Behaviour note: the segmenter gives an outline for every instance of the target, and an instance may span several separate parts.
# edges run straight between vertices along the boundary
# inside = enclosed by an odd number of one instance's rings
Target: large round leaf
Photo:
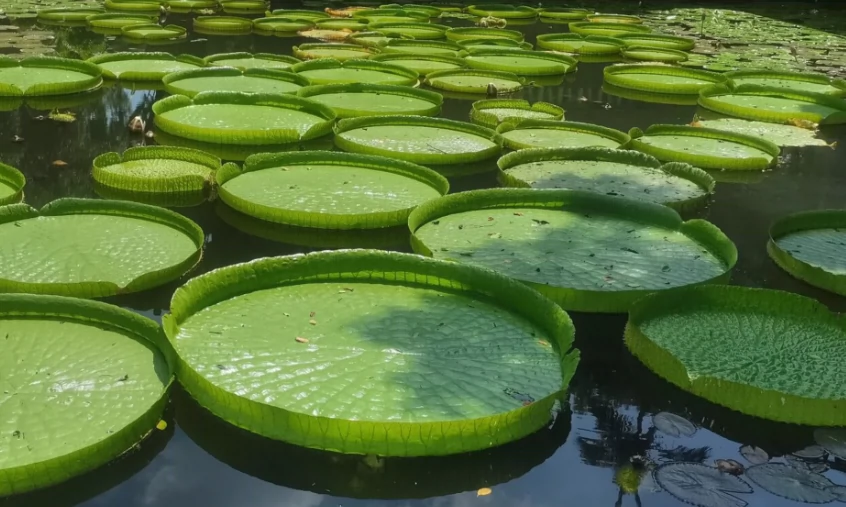
[[[629,136],[622,132],[603,126],[571,121],[557,121],[524,119],[516,121],[508,121],[501,124],[496,130],[503,136],[506,147],[516,150],[531,148],[569,148],[596,147],[617,148],[630,141]]]
[[[797,502],[817,504],[833,502],[839,497],[827,488],[834,486],[831,480],[819,474],[785,464],[775,463],[767,463],[748,468],[745,472],[746,477],[752,482],[771,494]]]
[[[538,17],[538,11],[532,7],[524,6],[517,6],[506,4],[499,4],[492,3],[488,4],[471,5],[467,8],[467,12],[474,15],[482,17],[491,16],[506,19],[532,19]]]
[[[71,94],[85,92],[99,88],[102,84],[102,72],[97,66],[87,62],[62,58],[37,56],[16,60],[5,57],[0,57],[0,97],[38,96]]]
[[[583,55],[614,55],[619,54],[621,50],[626,45],[618,39],[610,37],[598,36],[585,36],[573,33],[551,33],[549,34],[542,34],[537,36],[537,44],[539,48],[549,50],[560,51]]]
[[[846,82],[842,79],[834,79],[822,74],[816,74],[801,72],[766,71],[760,70],[743,70],[725,73],[725,76],[730,79],[733,84],[738,85],[748,84],[760,86],[771,87],[826,94],[837,96],[846,96]]]
[[[241,69],[260,68],[285,70],[302,61],[291,56],[261,53],[256,54],[246,53],[224,53],[209,56],[204,58],[205,64],[216,66],[224,66],[233,67]]]
[[[239,15],[255,15],[264,13],[267,7],[265,0],[218,0],[225,13]]]
[[[86,23],[91,30],[97,33],[101,33],[111,35],[120,35],[122,27],[139,24],[149,24],[157,21],[154,16],[142,14],[120,13],[102,13],[91,15],[86,17]]]
[[[446,31],[446,38],[453,41],[472,39],[505,38],[517,41],[524,41],[524,34],[518,31],[493,28],[473,27],[460,27],[458,28],[452,28]]]
[[[319,29],[341,30],[350,31],[361,31],[367,28],[367,24],[364,20],[350,19],[336,19],[319,19],[315,20],[315,26]]]
[[[252,21],[252,30],[259,34],[269,34],[290,35],[302,30],[306,30],[314,27],[313,21],[308,19],[289,18],[272,16],[264,18],[256,19]]]
[[[495,128],[505,121],[516,121],[524,119],[545,120],[564,120],[564,109],[551,103],[539,102],[532,104],[525,100],[511,99],[488,99],[474,102],[471,109],[470,117],[472,122],[491,128]]]
[[[440,94],[433,92],[405,86],[362,84],[342,84],[334,85],[311,86],[301,89],[297,95],[323,104],[333,109],[339,118],[382,115],[410,115],[433,116],[440,112],[443,98]]]
[[[242,70],[235,68],[207,68],[171,73],[164,77],[163,82],[168,93],[193,97],[202,92],[207,91],[282,94],[296,94],[300,89],[309,84],[308,80],[302,76],[289,72],[273,69],[253,68]]]
[[[353,44],[331,43],[306,43],[293,47],[293,55],[298,58],[303,60],[324,59],[332,59],[342,61],[353,59],[365,59],[372,55],[374,51],[361,45]]]
[[[781,147],[830,146],[827,142],[817,137],[817,131],[792,125],[780,124],[729,118],[718,118],[713,120],[701,119],[696,121],[691,125],[756,137],[773,143]]]
[[[104,76],[111,79],[121,79],[127,81],[160,81],[165,75],[176,72],[199,69],[205,65],[204,60],[188,55],[175,56],[169,53],[147,52],[133,52],[131,53],[114,53],[98,55],[90,58],[88,62],[95,64],[100,68]]]
[[[381,48],[381,51],[385,53],[400,53],[418,55],[428,55],[426,54],[436,55],[457,56],[462,49],[462,47],[453,42],[441,41],[431,41],[427,40],[419,41],[415,40],[393,39]]]
[[[413,248],[417,253],[493,269],[527,283],[552,298],[566,309],[597,312],[624,312],[636,300],[647,294],[683,286],[725,280],[736,261],[736,248],[714,225],[702,220],[683,222],[674,210],[660,205],[588,192],[562,190],[496,189],[453,194],[421,205],[409,217]]]
[[[3,452],[0,456],[0,496],[19,493],[61,482],[105,464],[132,448],[152,430],[162,415],[172,375],[168,346],[157,323],[136,314],[102,303],[53,296],[0,294],[0,336],[0,367],[3,372],[0,394],[0,433],[3,437]]]
[[[492,95],[512,93],[519,90],[525,85],[525,80],[513,73],[487,70],[461,69],[430,72],[425,76],[424,83],[429,86],[441,90],[466,94],[478,95],[483,94]]]
[[[566,55],[547,52],[505,48],[491,48],[478,47],[469,49],[469,54],[463,58],[470,67],[476,69],[509,72],[519,75],[532,76],[540,76],[559,75],[571,72],[575,72],[577,64],[575,59]]]
[[[702,89],[726,81],[725,77],[717,73],[700,70],[664,65],[623,65],[610,65],[603,70],[604,82],[617,87],[656,93],[694,95],[698,95]]]
[[[542,22],[552,22],[550,21],[564,22],[585,19],[592,11],[579,8],[557,7],[544,7],[537,10]]]
[[[572,349],[573,328],[566,314],[537,293],[509,279],[484,270],[407,255],[372,251],[347,251],[258,260],[221,269],[195,279],[176,291],[164,327],[178,355],[181,383],[203,406],[236,425],[262,435],[300,445],[349,453],[408,456],[449,454],[490,447],[526,436],[549,421],[551,407],[572,376],[579,354]],[[259,355],[263,360],[239,359]],[[354,384],[357,396],[348,395]],[[267,311],[272,306],[286,311]]]
[[[0,206],[17,203],[22,201],[24,196],[23,191],[26,181],[25,177],[20,171],[13,167],[0,162]]]
[[[528,50],[533,49],[533,45],[529,42],[499,37],[494,38],[473,38],[458,40],[455,44],[466,50],[479,47],[492,48],[510,48]]]
[[[462,69],[467,66],[464,60],[455,56],[431,54],[420,55],[397,53],[383,53],[372,57],[370,61],[385,62],[403,67],[417,72],[422,76],[438,71]]]
[[[651,29],[645,25],[630,23],[615,23],[583,21],[577,21],[568,24],[570,32],[585,35],[594,35],[615,37],[623,34],[634,33],[650,33]]]
[[[279,16],[294,19],[308,19],[313,20],[322,19],[326,19],[330,17],[328,13],[321,11],[301,9],[276,9],[271,12],[271,16]]]
[[[230,16],[200,16],[193,19],[193,29],[196,33],[216,35],[238,35],[249,34],[252,30],[253,21],[247,18]]]
[[[67,8],[61,7],[59,8],[48,8],[39,10],[37,16],[37,21],[43,25],[53,26],[74,27],[86,26],[86,21],[89,16],[96,15],[104,13],[104,9],[93,7],[73,7]]]
[[[650,296],[636,303],[631,310],[625,336],[627,346],[640,360],[661,377],[698,396],[746,414],[772,420],[817,426],[846,425],[846,413],[839,409],[846,398],[846,370],[841,359],[846,351],[846,327],[840,317],[829,313],[825,307],[811,299],[781,291],[724,286],[688,288],[670,293]]]
[[[360,59],[341,61],[333,59],[320,59],[295,65],[292,70],[306,79],[313,85],[344,84],[365,83],[371,84],[412,86],[418,84],[419,76],[415,71],[397,65]]]
[[[618,34],[616,37],[621,40],[628,46],[650,47],[688,51],[695,47],[695,40],[691,38],[660,34],[628,33],[630,34]]]
[[[586,16],[586,20],[595,23],[616,24],[643,24],[643,19],[637,16],[620,14],[610,14],[599,13]]]
[[[695,425],[683,417],[667,412],[661,412],[653,415],[652,419],[653,425],[660,431],[665,434],[674,437],[691,437],[696,433],[697,429]]]
[[[661,48],[657,48],[650,46],[630,46],[620,52],[625,60],[639,62],[656,62],[669,64],[687,61],[689,57],[686,52],[672,49]]]
[[[822,124],[839,124],[846,123],[846,100],[828,95],[782,88],[759,86],[751,84],[736,85],[719,85],[703,89],[698,102],[703,107],[724,114],[745,119],[785,123],[792,123],[796,120],[804,120]]]
[[[277,154],[262,154],[249,157],[242,170],[232,164],[217,174],[220,199],[236,210],[262,220],[296,226],[329,229],[362,229],[391,227],[405,224],[410,211],[419,204],[447,193],[449,186],[445,179],[433,171],[410,163],[380,157],[332,152],[309,151]]]
[[[129,42],[138,43],[171,43],[186,38],[187,30],[183,27],[176,25],[172,25],[162,26],[154,23],[145,25],[135,24],[123,27],[121,31],[122,37]]]
[[[665,491],[682,502],[698,507],[745,507],[748,503],[735,495],[752,493],[753,489],[740,478],[720,471],[716,468],[696,463],[671,463],[658,467],[654,472],[654,478],[657,484]]]
[[[429,23],[379,22],[373,22],[368,25],[368,29],[390,36],[418,40],[437,40],[446,38],[444,34],[449,28],[448,26]]]
[[[3,238],[0,248],[0,289],[4,292],[23,292],[65,295],[92,298],[145,290],[179,278],[199,262],[204,238],[202,231],[195,223],[180,215],[161,208],[122,201],[78,199],[59,199],[38,210],[21,203],[0,208],[0,234]]]

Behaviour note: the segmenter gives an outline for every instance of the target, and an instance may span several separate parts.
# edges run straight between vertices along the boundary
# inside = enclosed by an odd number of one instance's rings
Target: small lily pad
[[[665,491],[682,502],[699,507],[744,507],[748,503],[735,495],[752,493],[753,489],[743,480],[730,474],[722,472],[713,467],[695,463],[670,463],[656,468],[653,474],[656,483]]]
[[[652,416],[652,421],[656,428],[663,433],[675,437],[691,437],[696,433],[697,429],[695,425],[683,417],[667,412],[661,412]]]

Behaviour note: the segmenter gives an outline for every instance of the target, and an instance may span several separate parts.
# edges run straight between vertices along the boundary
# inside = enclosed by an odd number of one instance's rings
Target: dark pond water
[[[0,501],[0,505],[162,506],[349,507],[366,505],[448,507],[484,505],[532,507],[559,506],[682,505],[678,500],[658,490],[646,473],[638,498],[621,492],[614,475],[635,456],[646,456],[655,461],[678,460],[713,464],[715,459],[740,458],[739,447],[745,443],[762,447],[772,456],[781,456],[813,444],[812,428],[773,423],[741,415],[690,396],[655,377],[630,356],[621,341],[625,317],[572,314],[583,359],[570,389],[569,406],[551,426],[522,441],[489,451],[447,458],[389,460],[376,464],[355,457],[316,452],[262,439],[230,426],[201,409],[178,389],[168,412],[169,429],[156,433],[123,459],[60,487]],[[786,151],[776,170],[755,175],[750,181],[719,183],[714,202],[698,215],[715,223],[737,244],[741,256],[732,280],[737,284],[782,289],[815,297],[839,311],[846,309],[846,300],[811,288],[778,269],[766,255],[767,228],[774,219],[799,210],[846,207],[846,152],[823,147]],[[78,114],[76,123],[62,124],[35,119],[41,112],[25,107],[0,113],[0,158],[27,174],[27,201],[37,207],[62,196],[96,197],[90,175],[91,160],[100,153],[123,150],[146,140],[130,134],[125,124],[134,114],[152,119],[151,105],[166,93],[113,87],[70,109]],[[521,97],[555,103],[565,107],[567,119],[596,123],[623,130],[659,123],[689,123],[697,109],[693,106],[673,106],[630,101],[605,95],[601,90],[603,64],[584,64],[560,86],[528,89]],[[200,272],[259,257],[307,251],[304,247],[264,240],[239,231],[220,219],[212,205],[178,210],[199,223],[206,232],[208,244]],[[290,54],[290,47],[302,40],[254,36],[216,37],[192,35],[189,42],[158,49],[201,56],[222,52],[242,51]],[[121,43],[81,30],[59,32],[60,53],[74,55],[129,49]],[[166,310],[175,285],[112,301],[158,319]],[[700,428],[693,437],[673,438],[655,430],[651,415],[665,410],[686,417]],[[760,490],[724,505],[782,507],[796,504]],[[442,116],[467,121],[471,101],[447,99]],[[494,177],[482,176],[453,182],[454,191],[495,186]],[[832,461],[826,475],[837,484],[846,484],[846,463]],[[522,28],[531,42],[538,33],[561,29],[537,24]],[[825,130],[826,140],[846,142],[846,130]],[[491,487],[490,496],[477,497],[478,488]],[[56,168],[55,160],[63,160],[68,165]],[[169,20],[185,24],[186,17]],[[16,134],[26,141],[13,143]]]

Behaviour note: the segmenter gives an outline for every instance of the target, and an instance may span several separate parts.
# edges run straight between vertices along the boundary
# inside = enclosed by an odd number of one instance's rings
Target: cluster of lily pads
[[[206,408],[232,424],[265,436],[316,449],[391,456],[445,455],[495,446],[527,436],[546,424],[579,363],[569,311],[629,313],[625,344],[643,363],[665,379],[703,398],[761,418],[820,426],[845,426],[842,360],[846,351],[844,321],[810,299],[783,292],[727,286],[738,253],[732,241],[712,223],[679,215],[703,206],[715,190],[716,170],[760,171],[777,164],[780,146],[750,132],[764,124],[846,123],[845,85],[828,77],[764,72],[720,74],[668,65],[608,66],[605,83],[648,100],[651,94],[694,96],[702,107],[733,118],[623,131],[567,120],[561,106],[499,97],[576,70],[580,58],[607,52],[635,60],[681,61],[692,43],[683,38],[651,34],[638,17],[565,9],[485,5],[466,8],[479,19],[567,22],[571,33],[540,35],[536,52],[519,31],[488,27],[447,28],[429,21],[444,9],[413,6],[312,11],[275,11],[263,19],[197,16],[197,32],[341,30],[345,42],[301,44],[288,55],[233,53],[200,58],[164,53],[110,53],[82,61],[53,58],[0,59],[0,96],[15,98],[91,92],[107,81],[153,83],[172,94],[153,106],[158,145],[99,155],[91,173],[103,200],[59,199],[38,210],[23,203],[25,179],[17,169],[0,164],[0,330],[5,336],[0,363],[11,380],[4,395],[21,401],[0,406],[19,415],[60,395],[69,403],[46,405],[65,426],[60,439],[28,418],[0,418],[0,433],[12,451],[0,455],[0,494],[29,490],[93,468],[126,451],[156,425],[174,377]],[[205,236],[198,224],[164,207],[189,206],[208,200],[226,223],[264,238],[338,248],[350,240],[384,247],[384,239],[408,243],[418,256],[360,249],[256,260],[200,275],[176,289],[163,325],[94,299],[140,291],[178,281],[201,262]],[[824,211],[789,216],[773,226],[768,250],[775,261],[792,275],[844,295],[845,212]],[[87,13],[81,19],[93,28],[121,30],[122,35],[152,41],[170,29],[133,14]],[[107,0],[107,8],[141,13],[165,8],[206,9],[204,1]],[[494,170],[503,188],[449,194],[449,178]],[[436,118],[445,96],[474,99],[469,122]],[[226,13],[250,11],[261,1],[220,2]],[[58,347],[73,351],[73,360],[45,353]],[[447,381],[454,384],[448,400],[436,395]],[[73,15],[67,11],[44,13],[45,21]],[[53,387],[36,392],[25,389],[34,382]],[[768,367],[746,368],[751,357]]]

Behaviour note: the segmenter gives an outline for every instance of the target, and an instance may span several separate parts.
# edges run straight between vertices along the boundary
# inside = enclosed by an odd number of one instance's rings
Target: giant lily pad
[[[516,150],[531,148],[565,148],[598,147],[617,148],[629,142],[631,138],[625,133],[603,126],[579,122],[526,119],[506,122],[497,127],[497,131],[503,136],[506,147]]]
[[[127,81],[158,81],[168,74],[181,71],[194,70],[204,66],[203,60],[190,55],[181,55],[175,56],[169,53],[149,52],[129,52],[125,53],[112,53],[99,55],[89,58],[88,62],[95,64],[101,69],[104,77],[112,79],[121,79]]]
[[[157,14],[159,13],[161,8],[164,7],[164,2],[157,0],[105,0],[105,6],[106,10],[111,11],[136,13]]]
[[[446,91],[477,95],[482,94],[505,94],[517,91],[522,88],[525,83],[524,79],[512,73],[499,71],[464,69],[436,71],[426,75],[423,82],[431,87]]]
[[[694,126],[714,129],[757,137],[773,143],[781,147],[824,146],[830,146],[827,142],[816,137],[817,131],[792,125],[769,123],[730,118],[720,118],[716,119],[701,119],[691,124]]]
[[[212,91],[280,94],[295,94],[303,87],[309,84],[308,80],[302,76],[281,70],[257,68],[242,70],[234,68],[221,67],[191,70],[173,73],[166,76],[163,80],[166,90],[172,94],[178,94],[192,97],[203,91]]]
[[[722,472],[716,468],[696,463],[669,463],[656,468],[654,472],[655,482],[665,491],[680,501],[698,507],[745,507],[748,503],[735,495],[752,493],[753,489],[743,480],[733,475]]]
[[[625,336],[627,346],[643,363],[660,376],[683,389],[710,401],[753,416],[777,421],[818,426],[838,426],[846,424],[846,414],[838,409],[846,398],[845,368],[841,359],[846,351],[846,329],[842,318],[831,313],[817,301],[787,292],[727,286],[689,288],[646,298],[636,303],[631,310]],[[750,367],[751,357],[757,367]]]
[[[623,64],[605,67],[603,72],[604,82],[619,88],[623,88],[654,93],[669,94],[696,95],[704,88],[727,81],[723,75],[713,72],[666,65]]]
[[[306,43],[299,46],[294,46],[293,51],[294,56],[302,60],[325,59],[332,59],[342,61],[353,59],[363,59],[367,58],[373,54],[373,50],[363,46],[354,44],[334,43]]]
[[[178,356],[182,384],[198,402],[223,419],[255,433],[300,445],[341,452],[399,456],[444,455],[491,447],[525,436],[549,422],[550,409],[573,375],[579,352],[572,349],[574,331],[567,315],[537,293],[509,279],[484,270],[402,254],[371,251],[344,251],[265,259],[221,269],[194,279],[176,292],[164,326]],[[348,403],[313,402],[317,399],[340,397],[351,382],[359,385],[361,412]],[[448,400],[438,394],[443,384],[431,381],[445,375],[457,378]],[[247,352],[264,357],[258,369],[237,359]],[[327,380],[324,369],[307,367],[317,359],[338,374]],[[296,376],[301,387],[290,389],[279,377]],[[417,322],[425,316],[445,324],[421,327]],[[494,362],[481,350],[499,349]],[[285,312],[267,312],[267,307],[285,307]],[[273,372],[258,379],[259,371]]]
[[[195,12],[200,12],[209,9],[215,9],[218,4],[216,0],[167,0],[167,8],[173,13],[180,13],[185,14]]]
[[[352,19],[316,19],[315,24],[316,28],[321,29],[355,31],[361,31],[366,29],[368,25],[363,21]]]
[[[157,24],[134,24],[132,25],[124,26],[121,30],[122,37],[130,42],[140,43],[174,42],[186,38],[187,30],[181,26],[173,25],[161,26]]]
[[[794,120],[805,120],[821,124],[839,124],[846,123],[846,100],[828,95],[781,88],[760,86],[749,84],[742,84],[737,86],[727,85],[718,85],[702,90],[699,100],[701,106],[716,112],[740,118],[781,123],[790,123]]]
[[[793,467],[786,464],[770,463],[749,467],[745,472],[745,476],[752,482],[771,494],[797,502],[817,504],[833,502],[838,499],[838,495],[829,489],[835,485],[832,481],[822,475],[800,468]]]
[[[471,39],[505,38],[520,41],[524,41],[524,35],[518,31],[494,28],[472,27],[462,27],[458,28],[452,28],[446,31],[446,36],[448,40],[457,41]]]
[[[94,159],[92,176],[101,188],[105,188],[107,194],[112,191],[131,200],[152,204],[167,205],[177,205],[183,203],[199,203],[209,196],[214,179],[214,172],[220,168],[222,162],[218,158],[203,152],[186,148],[167,146],[146,146],[128,149],[122,155],[114,152],[102,154]]]
[[[738,253],[730,240],[715,226],[702,220],[683,221],[674,210],[657,204],[572,190],[494,189],[453,194],[421,205],[409,217],[413,248],[417,253],[492,269],[527,283],[554,300],[566,309],[593,312],[625,312],[633,302],[649,293],[695,284],[725,281]]]
[[[598,23],[637,24],[643,24],[643,19],[637,16],[620,14],[606,14],[600,13],[598,14],[587,15],[586,20],[591,22]]]
[[[524,6],[517,6],[506,4],[496,4],[492,3],[488,4],[471,5],[467,8],[467,12],[474,15],[483,17],[490,16],[506,19],[532,19],[538,17],[538,11],[532,7]]]
[[[506,155],[498,161],[501,182],[507,186],[541,189],[560,189],[581,190],[663,204],[679,210],[687,209],[699,205],[713,193],[715,184],[714,179],[704,171],[687,164],[677,163],[662,164],[654,157],[633,151],[602,148],[580,148],[574,149],[523,150]]]
[[[444,39],[445,33],[449,28],[448,26],[429,23],[409,23],[387,22],[375,22],[368,25],[368,29],[389,36],[406,38],[418,40],[433,40]]]
[[[620,53],[625,44],[618,39],[612,37],[596,36],[592,35],[586,36],[574,33],[551,33],[549,34],[542,34],[537,36],[537,44],[539,48],[550,50],[559,51],[583,55],[615,55]]]
[[[618,34],[616,37],[621,40],[628,46],[649,47],[685,51],[689,51],[695,47],[695,40],[691,38],[660,34],[629,33],[627,34]]]
[[[291,66],[302,62],[298,59],[290,56],[264,53],[253,54],[249,53],[225,53],[208,56],[204,58],[205,63],[209,65],[234,67],[241,69],[259,68],[288,70]]]
[[[279,17],[274,16],[252,20],[252,30],[259,34],[269,34],[292,35],[299,31],[310,29],[314,26],[313,20],[307,19],[299,19]]]
[[[335,131],[335,144],[343,150],[352,152],[378,155],[428,165],[440,165],[461,164],[486,160],[498,155],[501,150],[501,138],[492,130],[468,123],[444,119],[413,116],[386,116],[382,117],[369,117],[341,120],[337,125]]]
[[[330,133],[336,116],[333,110],[321,104],[294,96],[252,93],[214,92],[201,92],[192,99],[181,95],[171,96],[154,103],[155,123],[160,129],[173,135],[207,143],[253,145],[271,145],[293,143],[316,138]]]
[[[658,48],[650,46],[630,46],[622,50],[621,54],[625,60],[632,61],[672,63],[679,63],[688,60],[688,53],[674,49]]]
[[[0,57],[0,97],[12,97],[74,94],[97,89],[102,85],[102,74],[99,68],[91,63],[68,59],[51,57],[28,57],[21,60],[16,60],[5,57]]]
[[[776,163],[780,150],[778,146],[761,138],[706,128],[674,125],[653,125],[643,132],[636,128],[629,132],[631,139],[626,147],[652,155],[665,162],[684,162],[706,169],[748,170],[763,170]]]
[[[538,14],[542,22],[562,22],[577,21],[585,19],[592,11],[586,9],[561,7],[546,7],[538,9]]]
[[[224,12],[228,14],[243,15],[254,15],[266,13],[267,5],[264,0],[218,0]]]
[[[615,86],[605,81],[602,87],[602,91],[607,95],[621,98],[629,100],[651,103],[678,105],[694,106],[698,104],[698,94],[657,93]]]
[[[25,177],[20,171],[13,167],[0,162],[0,206],[22,202],[24,196],[23,191],[26,181]]]
[[[94,32],[112,35],[120,35],[124,26],[150,24],[156,22],[156,17],[151,15],[124,13],[102,13],[91,15],[86,17],[86,23]]]
[[[767,249],[770,256],[780,267],[792,275],[813,285],[846,296],[846,218],[846,212],[836,210],[803,212],[785,217],[772,225]]]
[[[415,71],[388,63],[374,62],[367,60],[354,60],[340,61],[332,59],[320,59],[295,65],[292,70],[309,81],[312,85],[344,84],[363,83],[371,84],[402,85],[410,86],[418,84],[419,76]]]
[[[578,62],[570,56],[547,52],[530,51],[518,49],[481,48],[471,48],[468,55],[464,59],[470,67],[476,69],[509,72],[519,75],[536,76],[559,75],[575,71]]]
[[[725,74],[735,85],[749,84],[753,85],[788,89],[809,92],[828,94],[840,97],[846,96],[846,81],[839,79],[833,79],[827,76],[820,74],[755,70],[733,71]]]
[[[323,104],[333,109],[339,118],[348,118],[362,116],[389,115],[410,115],[435,116],[440,112],[443,98],[439,93],[403,86],[365,84],[363,83],[350,84],[312,86],[301,89],[297,95]]]
[[[0,346],[3,375],[3,403],[0,408],[0,434],[4,435],[4,451],[0,460],[0,496],[21,493],[59,483],[99,467],[127,452],[151,432],[162,417],[173,375],[169,346],[156,323],[135,313],[102,303],[55,296],[0,294],[0,334],[6,335]]]
[[[444,41],[418,41],[414,40],[392,39],[382,47],[381,51],[385,53],[397,53],[419,55],[433,55],[456,56],[461,52],[463,48],[454,42]]]
[[[311,151],[276,154],[262,154],[249,157],[242,170],[233,165],[219,172],[217,176],[220,199],[235,210],[262,220],[294,226],[327,229],[372,229],[404,225],[411,210],[421,203],[447,193],[449,186],[446,179],[429,169],[411,163],[379,157],[335,152]]]
[[[193,19],[193,29],[196,33],[207,34],[236,35],[249,34],[252,30],[252,20],[247,18],[230,16],[200,16]]]
[[[368,22],[394,22],[398,19],[411,21],[428,22],[431,15],[427,13],[411,10],[406,10],[399,8],[386,8],[365,9],[356,11],[352,13],[352,17],[365,20]]]
[[[592,35],[616,37],[623,34],[636,33],[650,33],[651,29],[645,25],[630,23],[614,23],[583,21],[569,23],[570,32],[582,35]]]
[[[462,59],[457,57],[444,55],[430,54],[419,55],[398,53],[384,53],[376,55],[370,59],[372,61],[385,62],[412,70],[423,76],[433,72],[447,70],[454,70],[466,67],[466,62]]]
[[[37,21],[43,25],[49,25],[73,27],[86,26],[87,24],[86,19],[90,16],[105,13],[104,9],[93,7],[88,8],[84,7],[62,7],[60,8],[55,8],[39,9],[37,16]]]
[[[564,120],[564,109],[554,104],[543,102],[537,102],[531,105],[527,100],[507,99],[487,99],[474,102],[471,108],[470,119],[475,123],[491,128],[496,128],[501,122],[525,119],[546,120]]]
[[[327,13],[322,11],[295,9],[276,9],[271,12],[271,16],[279,16],[291,19],[309,19],[311,20],[326,19],[331,16]]]
[[[395,37],[376,32],[364,31],[366,32],[355,32],[346,36],[345,41],[351,43],[361,45],[365,47],[379,49],[390,41],[395,39]]]
[[[198,226],[184,217],[161,208],[122,201],[75,199],[59,199],[38,210],[24,204],[9,205],[0,209],[0,234],[5,239],[0,246],[0,290],[7,292],[43,293],[92,298],[145,290],[179,278],[199,261],[204,237]]]
[[[334,145],[332,139],[328,137],[319,138],[298,143],[290,143],[270,145],[251,145],[247,144],[239,145],[227,145],[216,143],[210,143],[198,141],[172,135],[162,130],[157,130],[155,137],[157,145],[182,147],[202,151],[224,160],[242,162],[251,155],[258,153],[278,153],[303,150],[331,150]]]

